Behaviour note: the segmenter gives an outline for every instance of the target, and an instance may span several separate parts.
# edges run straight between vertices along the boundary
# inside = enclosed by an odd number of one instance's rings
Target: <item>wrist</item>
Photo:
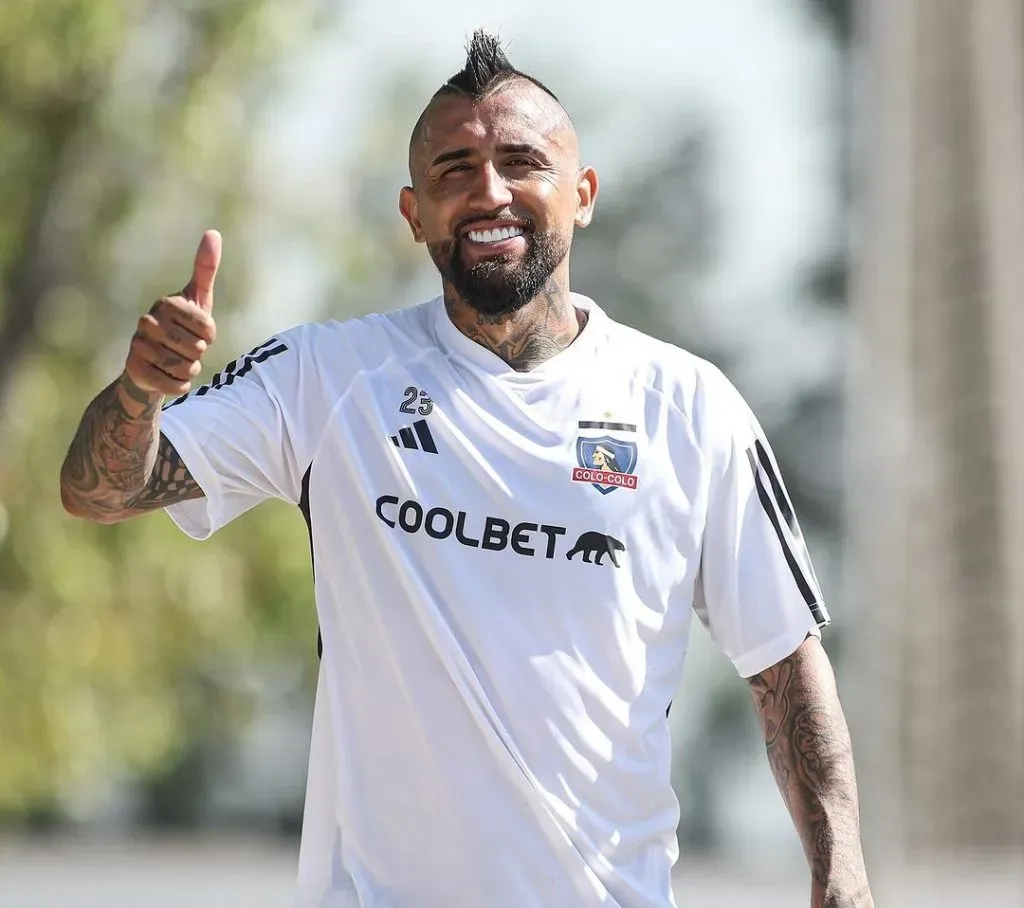
[[[846,878],[841,880],[827,881],[823,886],[816,880],[814,884],[811,903],[813,908],[874,908],[874,901],[865,875],[854,878]]]
[[[135,405],[135,409],[141,408],[142,413],[155,412],[162,405],[165,395],[160,391],[141,383],[131,375],[126,367],[119,376],[116,383],[119,393],[126,402]]]

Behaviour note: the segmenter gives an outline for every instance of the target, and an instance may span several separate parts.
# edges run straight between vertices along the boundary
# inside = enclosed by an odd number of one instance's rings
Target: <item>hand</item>
[[[216,327],[212,316],[214,283],[221,259],[222,237],[216,230],[210,230],[203,235],[196,254],[191,279],[180,294],[159,299],[141,319],[131,342],[124,373],[133,384],[144,391],[175,396],[187,393],[191,388],[191,380],[201,372],[201,359],[207,348],[216,339]]]

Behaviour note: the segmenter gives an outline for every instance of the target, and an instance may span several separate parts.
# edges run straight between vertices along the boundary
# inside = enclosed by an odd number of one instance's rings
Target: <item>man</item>
[[[231,364],[203,388],[187,393],[215,332],[211,311],[222,238],[212,230],[203,237],[186,290],[158,302],[139,322],[122,375],[87,408],[62,470],[62,498],[69,513],[109,523],[163,507],[184,531],[200,540],[268,497],[284,498],[300,506],[310,528],[322,649],[299,879],[300,906],[550,908],[670,907],[678,806],[671,788],[668,708],[681,677],[693,609],[749,684],[765,731],[771,766],[809,858],[813,906],[871,906],[859,839],[857,800],[849,739],[818,628],[829,622],[799,529],[768,444],[740,395],[711,364],[613,322],[596,303],[569,290],[569,251],[574,229],[589,224],[599,188],[595,171],[580,165],[577,136],[565,109],[542,84],[512,68],[495,38],[476,33],[464,68],[434,95],[413,130],[409,151],[411,185],[401,190],[399,210],[441,274],[443,294],[433,301],[381,315],[287,330]]]

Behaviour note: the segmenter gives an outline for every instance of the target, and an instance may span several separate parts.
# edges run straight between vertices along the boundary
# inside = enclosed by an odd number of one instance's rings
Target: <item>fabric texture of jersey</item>
[[[670,782],[671,741],[666,712],[680,682],[694,611],[744,678],[779,662],[828,620],[804,543],[769,444],[742,397],[713,365],[612,321],[592,300],[573,295],[590,318],[575,343],[531,372],[519,373],[454,328],[441,300],[356,320],[303,326],[281,333],[225,369],[209,385],[165,406],[161,426],[206,496],[168,509],[175,523],[201,540],[268,497],[301,505],[309,523],[323,651],[316,702],[299,876],[298,908],[550,908],[665,908],[674,904],[671,888],[679,810]]]

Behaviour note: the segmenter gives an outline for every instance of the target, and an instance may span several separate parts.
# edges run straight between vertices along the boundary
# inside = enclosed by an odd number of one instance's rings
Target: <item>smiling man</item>
[[[551,91],[510,65],[494,37],[476,34],[464,68],[435,94],[414,128],[409,149],[411,184],[400,192],[400,212],[441,273],[442,294],[429,302],[361,319],[301,326],[272,337],[190,394],[202,357],[214,339],[213,286],[222,248],[219,233],[204,235],[186,289],[157,302],[140,320],[122,374],[87,407],[61,473],[62,498],[69,513],[107,524],[161,508],[189,535],[201,540],[269,497],[299,505],[309,526],[322,647],[299,871],[298,908],[670,908],[679,810],[670,782],[669,708],[680,681],[694,611],[748,683],[765,732],[770,763],[809,859],[812,906],[872,906],[862,857],[850,741],[818,629],[829,622],[800,530],[766,438],[741,396],[713,365],[612,321],[597,302],[569,291],[569,254],[575,228],[589,224],[599,189],[596,173],[581,164],[574,125]]]

